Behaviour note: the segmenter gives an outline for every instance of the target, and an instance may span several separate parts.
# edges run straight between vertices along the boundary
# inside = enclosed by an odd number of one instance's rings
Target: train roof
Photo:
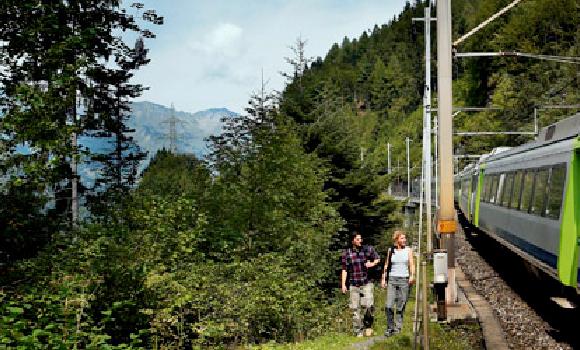
[[[549,144],[576,137],[580,135],[580,113],[577,114],[545,127],[541,129],[535,140],[516,147],[499,147],[495,148],[489,153],[481,155],[476,164],[471,163],[462,169],[459,173],[455,174],[460,176],[471,171],[477,167],[479,167],[479,164],[504,158]]]
[[[580,135],[580,113],[576,113],[578,114],[562,120],[546,127],[541,130],[535,142],[547,142],[570,138],[575,136]]]
[[[572,138],[580,135],[580,113],[576,114],[546,127],[542,128],[535,140],[519,146],[511,148],[499,147],[495,149],[485,157],[480,157],[480,162],[485,162],[500,159],[545,145],[556,142]],[[501,149],[498,153],[497,150]]]

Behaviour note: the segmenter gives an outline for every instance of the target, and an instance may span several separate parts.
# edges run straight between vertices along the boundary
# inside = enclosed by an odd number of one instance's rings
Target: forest
[[[252,96],[243,114],[226,120],[223,133],[207,139],[211,152],[206,159],[161,150],[141,175],[136,170],[144,155],[133,142],[126,124],[130,102],[147,88],[130,82],[136,70],[150,62],[145,43],[155,38],[154,26],[163,25],[163,15],[136,2],[127,7],[119,0],[91,1],[4,0],[0,6],[0,136],[0,347],[26,349],[149,349],[222,348],[262,343],[300,341],[348,328],[341,319],[347,304],[339,296],[339,257],[350,231],[357,230],[381,252],[385,252],[393,229],[402,225],[401,205],[386,193],[389,184],[406,175],[405,138],[410,136],[413,178],[420,175],[424,73],[424,41],[422,24],[412,23],[412,17],[421,17],[427,1],[408,2],[401,13],[355,38],[346,38],[330,47],[325,57],[309,58],[307,42],[299,38],[293,45],[285,90],[278,93],[263,88]],[[578,111],[540,108],[549,105],[576,105],[580,100],[580,77],[578,65],[519,57],[454,58],[454,107],[496,107],[488,111],[456,114],[453,127],[459,131],[533,131],[535,112],[542,127]],[[517,51],[545,55],[580,56],[579,4],[574,0],[526,0],[462,44],[458,51]],[[507,4],[507,0],[453,0],[453,38],[459,37]],[[469,137],[454,136],[455,154],[481,154],[499,146],[515,146],[533,139],[523,134]],[[92,188],[83,188],[78,180],[77,164],[89,158],[105,167]],[[93,154],[77,144],[77,136],[89,134],[110,139],[114,150],[109,154]],[[401,163],[391,175],[387,171],[387,143],[392,144],[393,164]],[[436,104],[436,51],[432,63],[434,108]],[[120,31],[134,33],[135,42],[122,39]]]

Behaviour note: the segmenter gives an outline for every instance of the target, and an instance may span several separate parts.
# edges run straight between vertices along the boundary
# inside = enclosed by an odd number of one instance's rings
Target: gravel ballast
[[[557,341],[552,335],[553,331],[552,327],[539,316],[533,308],[516,293],[474,248],[466,238],[462,230],[456,237],[457,261],[465,275],[469,279],[476,291],[489,302],[505,333],[509,348],[514,349],[573,349],[569,344]],[[529,292],[533,293],[534,282],[531,282]]]

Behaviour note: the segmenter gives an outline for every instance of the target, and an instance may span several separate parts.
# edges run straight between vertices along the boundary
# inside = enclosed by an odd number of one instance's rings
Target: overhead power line
[[[501,51],[497,52],[469,52],[455,53],[455,57],[491,57],[504,56],[521,57],[532,58],[542,60],[553,61],[563,63],[567,63],[580,64],[580,57],[568,56],[561,56],[547,55],[527,53],[516,52],[510,51]]]
[[[453,46],[456,46],[461,43],[484,27],[488,24],[496,19],[503,14],[508,11],[520,2],[522,0],[514,0],[514,1],[505,7],[495,14],[490,17],[479,25],[461,37],[454,42],[453,41]]]
[[[502,131],[485,131],[483,132],[454,132],[454,135],[461,136],[471,136],[490,135],[536,135],[536,133],[534,132],[524,132]]]

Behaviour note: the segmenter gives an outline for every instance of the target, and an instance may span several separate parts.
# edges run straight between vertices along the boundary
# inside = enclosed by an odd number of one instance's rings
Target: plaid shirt
[[[351,286],[361,286],[367,284],[369,281],[367,272],[369,271],[365,265],[366,261],[373,261],[380,258],[372,246],[363,246],[359,249],[349,248],[344,251],[342,255],[342,269],[348,272],[348,280]]]

